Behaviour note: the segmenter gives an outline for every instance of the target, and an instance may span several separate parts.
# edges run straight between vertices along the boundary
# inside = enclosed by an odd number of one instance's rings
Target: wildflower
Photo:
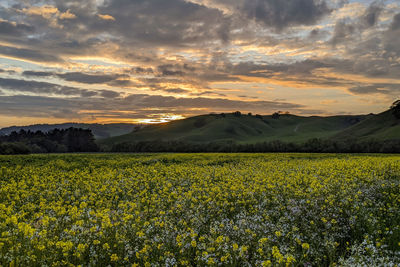
[[[119,260],[119,256],[118,258],[117,254],[112,254],[110,258],[112,262],[113,261],[114,262]]]
[[[233,251],[237,251],[239,247],[237,243],[235,243],[232,245]]]
[[[272,264],[270,260],[267,260],[262,262],[262,267],[270,267]]]
[[[107,250],[111,248],[110,247],[108,243],[104,243],[103,245],[103,249]]]

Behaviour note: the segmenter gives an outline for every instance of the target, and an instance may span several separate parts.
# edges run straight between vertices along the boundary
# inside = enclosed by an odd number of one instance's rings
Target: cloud
[[[367,85],[354,87],[350,88],[349,91],[357,95],[381,94],[388,95],[395,94],[399,95],[398,94],[400,91],[400,84],[370,84],[372,85]]]
[[[41,82],[29,80],[22,80],[7,78],[0,78],[0,87],[6,90],[9,90],[15,92],[25,92],[39,94],[55,95],[68,96],[75,96],[90,97],[99,95],[103,97],[112,98],[119,96],[120,94],[113,91],[104,90],[98,91],[89,90],[66,86],[45,82]]]
[[[107,90],[100,90],[99,93],[100,91],[100,96],[101,96],[105,98],[115,98],[120,97],[121,93],[113,91]]]
[[[76,82],[90,84],[99,84],[106,83],[123,78],[129,78],[129,76],[124,74],[89,74],[78,72],[68,72],[70,73],[55,74],[59,77],[62,78],[67,81],[71,81]]]
[[[5,115],[20,116],[26,116],[42,118],[47,118],[51,117],[58,118],[78,119],[83,120],[92,119],[93,116],[100,118],[127,119],[153,117],[157,115],[161,116],[166,113],[176,113],[188,115],[209,112],[228,112],[240,109],[241,110],[251,111],[261,113],[271,113],[277,110],[294,110],[307,112],[303,105],[282,102],[266,101],[251,101],[229,100],[220,98],[216,99],[202,97],[192,98],[180,98],[160,96],[155,96],[143,94],[133,94],[123,98],[84,98],[80,97],[62,98],[43,96],[30,96],[24,95],[4,96],[0,97],[0,113]]]
[[[59,12],[57,8],[53,6],[49,5],[45,5],[43,6],[30,6],[32,7],[22,9],[21,11],[26,14],[30,15],[34,15],[41,16],[45,18],[49,18],[53,15],[58,13]]]
[[[101,19],[106,20],[110,20],[115,21],[115,18],[113,16],[105,14],[103,14],[105,15],[101,14],[96,15]]]
[[[239,0],[234,1],[228,0],[216,0],[215,2],[222,4],[229,8],[233,5],[236,15],[244,16],[251,20],[254,20],[267,26],[279,31],[291,26],[306,25],[312,25],[314,24],[323,17],[331,12],[331,9],[325,0],[288,0],[284,1],[270,0]]]
[[[394,31],[400,29],[400,13],[399,13],[397,14],[393,17],[393,18],[392,22],[390,26],[390,28],[393,32],[394,29]]]
[[[27,33],[31,33],[34,32],[34,27],[23,23],[9,22],[11,21],[1,20],[0,18],[0,34],[16,36],[20,36]]]
[[[0,55],[3,55],[17,58],[35,61],[40,62],[53,62],[51,63],[60,62],[64,62],[64,60],[60,57],[56,55],[52,55],[45,53],[41,52],[41,51],[24,48],[19,48],[7,46],[0,45]]]
[[[340,20],[335,23],[334,31],[333,36],[331,40],[332,45],[336,46],[338,44],[346,41],[350,38],[351,38],[356,29],[354,25],[350,22],[346,22],[345,20]]]
[[[88,84],[104,84],[104,83],[117,85],[116,84],[119,82],[129,81],[127,80],[119,80],[122,79],[126,79],[130,77],[129,75],[125,74],[107,74],[98,72],[94,73],[71,72],[63,73],[52,72],[44,71],[25,71],[21,74],[25,76],[43,77],[47,77],[52,76],[57,77],[63,79],[67,81]]]
[[[3,89],[3,93],[47,95],[60,97],[67,96],[70,101],[78,103],[77,107],[70,102],[75,111],[86,105],[92,108],[105,106],[105,111],[97,109],[96,113],[106,117],[107,111],[112,117],[125,116],[117,110],[130,110],[130,117],[139,115],[132,109],[145,110],[145,105],[128,103],[127,94],[141,92],[151,94],[159,94],[161,98],[136,97],[144,101],[151,108],[157,109],[154,103],[171,103],[162,110],[178,110],[190,115],[190,108],[183,103],[190,103],[199,109],[235,110],[235,106],[262,109],[263,105],[229,101],[245,95],[252,96],[256,90],[253,85],[275,89],[257,93],[258,99],[295,99],[296,94],[305,95],[305,89],[316,99],[316,103],[326,100],[326,92],[343,96],[349,102],[357,96],[369,97],[378,93],[382,99],[396,94],[399,90],[393,85],[399,81],[400,66],[400,7],[391,1],[267,0],[111,0],[104,1],[48,0],[5,0],[0,5],[0,55],[17,60],[15,70],[11,77],[21,82],[1,80],[7,86],[14,85],[13,89]],[[185,100],[163,98],[163,95],[192,96]],[[300,112],[305,112],[305,107],[294,108]],[[9,68],[9,64],[4,63],[0,67]],[[321,96],[316,96],[316,90],[320,90]],[[263,103],[281,109],[272,103]],[[99,90],[92,90],[93,86],[99,86]],[[302,105],[309,100],[300,99]],[[47,78],[58,81],[52,84]],[[210,100],[216,98],[229,102]],[[81,84],[68,86],[73,83]]]
[[[371,27],[375,25],[378,21],[379,16],[381,13],[383,9],[383,7],[379,5],[375,2],[373,2],[367,9],[362,17],[363,21],[367,27]]]
[[[164,108],[173,107],[184,108],[182,107],[191,108],[201,108],[222,109],[226,110],[241,109],[271,110],[278,109],[294,109],[303,108],[303,105],[282,102],[264,101],[245,101],[233,100],[218,98],[206,98],[202,97],[192,98],[179,98],[168,96],[170,97],[156,95],[132,94],[123,99],[124,104],[141,107],[159,107]]]
[[[59,17],[61,20],[66,19],[75,19],[76,17],[77,16],[69,11],[71,10],[67,10],[67,11],[60,14]]]
[[[162,90],[169,93],[174,93],[179,94],[184,93],[188,93],[189,91],[184,89],[178,88],[166,88]]]
[[[69,9],[64,12],[60,12],[57,7],[50,5],[45,5],[41,6],[31,6],[28,8],[24,8],[20,11],[28,15],[40,16],[46,19],[51,19],[55,16],[62,20],[65,19],[75,19],[76,15],[72,13]]]
[[[45,77],[52,76],[55,74],[51,72],[39,71],[24,71],[23,70],[22,75],[27,76]]]
[[[229,19],[224,17],[221,11],[215,9],[211,9],[201,5],[182,0],[151,0],[145,1],[133,0],[114,0],[112,1],[107,1],[104,5],[99,7],[99,13],[115,18],[118,23],[114,23],[105,25],[101,24],[95,24],[93,26],[106,28],[115,35],[123,38],[126,44],[133,44],[147,47],[157,45],[162,45],[174,47],[181,47],[194,45],[198,46],[201,43],[205,43],[218,39],[224,43],[227,39],[227,33],[229,30]]]

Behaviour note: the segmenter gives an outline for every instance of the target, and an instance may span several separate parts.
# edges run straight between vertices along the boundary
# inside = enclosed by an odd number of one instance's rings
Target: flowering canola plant
[[[395,266],[400,263],[400,157],[392,155],[268,154],[88,154],[70,155],[0,156],[0,265],[5,266],[199,266],[321,266],[378,265]]]

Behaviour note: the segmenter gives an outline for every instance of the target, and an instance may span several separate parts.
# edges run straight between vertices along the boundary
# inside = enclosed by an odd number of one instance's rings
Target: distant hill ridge
[[[162,124],[150,125],[128,134],[109,138],[100,141],[100,145],[111,146],[116,144],[125,143],[157,140],[158,141],[178,141],[202,144],[212,142],[235,142],[241,144],[252,144],[277,140],[285,142],[301,143],[314,138],[335,140],[356,139],[364,140],[373,139],[381,141],[400,139],[400,119],[396,118],[389,109],[388,111],[379,114],[359,115],[348,115],[324,117],[314,116],[306,117],[287,114],[277,114],[265,116],[257,115],[244,115],[239,112],[226,114],[213,114],[197,116]]]
[[[14,131],[19,131],[22,129],[26,131],[30,130],[31,131],[35,132],[37,131],[48,132],[54,129],[67,129],[72,127],[75,128],[90,129],[97,140],[98,139],[102,139],[122,135],[132,132],[137,125],[133,124],[123,123],[99,124],[81,123],[63,123],[61,124],[38,124],[26,126],[13,126],[0,129],[0,135],[7,135]]]
[[[101,145],[108,146],[123,143],[131,143],[145,141],[178,141],[191,143],[204,144],[214,142],[234,142],[240,144],[252,144],[277,140],[284,142],[301,143],[314,138],[342,141],[353,139],[364,141],[372,139],[380,141],[395,140],[400,140],[400,119],[393,115],[392,109],[379,114],[359,115],[344,115],[324,117],[318,116],[311,116],[307,117],[288,114],[259,115],[241,114],[240,112],[202,115],[165,123],[136,127],[139,125],[124,123],[101,124],[79,123],[47,124],[39,124],[27,126],[13,126],[0,129],[0,135],[7,135],[14,131],[24,130],[48,132],[54,129],[67,129],[71,127],[86,129],[90,129]]]
[[[324,117],[314,116],[306,117],[287,114],[277,114],[265,116],[236,113],[203,115],[156,125],[149,125],[131,133],[101,140],[100,144],[107,146],[123,143],[158,140],[156,141],[178,141],[194,143],[225,142],[235,142],[241,144],[252,144],[277,140],[285,142],[301,143],[314,138],[325,139],[340,141],[351,139],[367,140],[371,139],[382,141],[400,139],[400,119],[396,118],[389,110],[379,114],[359,115],[348,115]]]

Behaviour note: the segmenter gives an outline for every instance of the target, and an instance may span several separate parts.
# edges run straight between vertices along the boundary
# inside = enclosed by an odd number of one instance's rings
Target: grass
[[[303,142],[311,138],[329,138],[339,133],[350,126],[365,118],[365,116],[344,116],[322,117],[303,117],[291,115],[281,115],[279,119],[275,119],[270,116],[263,116],[261,119],[254,116],[243,115],[239,117],[227,113],[224,117],[220,115],[204,115],[157,125],[148,126],[138,131],[129,134],[111,138],[100,141],[100,144],[109,145],[125,142],[129,142],[159,140],[177,140],[196,143],[203,143],[225,141],[234,141],[240,143],[254,143],[268,141],[278,140],[298,143]]]

